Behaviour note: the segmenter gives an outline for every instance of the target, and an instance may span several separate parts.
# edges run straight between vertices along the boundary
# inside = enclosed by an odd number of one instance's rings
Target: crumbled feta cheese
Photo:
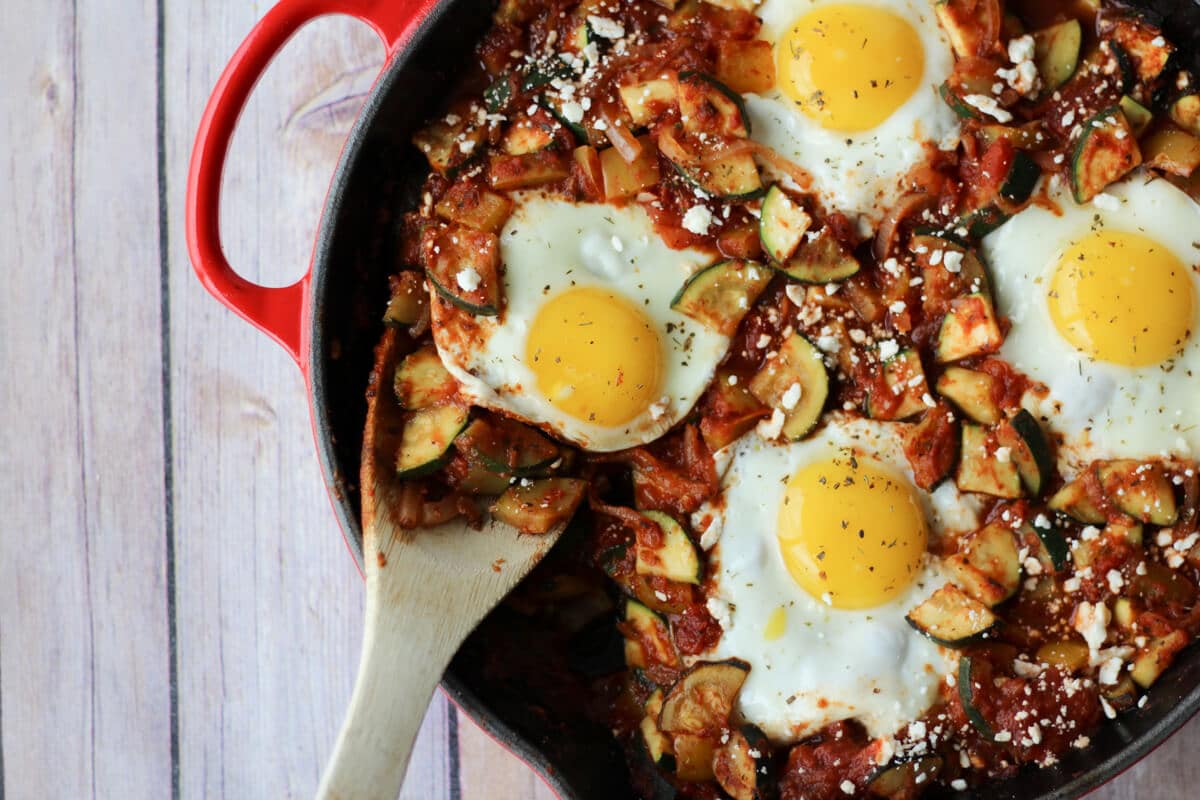
[[[603,38],[614,40],[624,37],[625,33],[625,29],[622,24],[609,18],[595,15],[588,15],[587,20],[592,32]]]
[[[896,356],[899,351],[899,345],[893,340],[888,339],[879,343],[879,355],[882,360],[888,360]]]
[[[1102,665],[1099,672],[1099,680],[1102,685],[1113,685],[1119,680],[1121,668],[1123,663],[1121,659],[1116,657],[1106,660]]]
[[[950,784],[951,788],[956,791],[962,791],[966,790],[968,785],[965,779],[957,778],[952,780]]]
[[[1106,575],[1107,582],[1110,589],[1114,594],[1119,593],[1124,584],[1124,578],[1120,571],[1115,569],[1110,569]]]
[[[801,399],[802,393],[802,388],[799,382],[794,383],[785,391],[780,400],[781,405],[785,411],[789,411],[793,410]]]
[[[847,795],[851,795],[855,794],[856,788],[854,783],[848,780],[844,780],[840,785],[840,788],[843,793]]]
[[[466,267],[456,274],[456,282],[459,287],[465,291],[474,291],[482,284],[482,278],[476,270],[470,267]]]
[[[1000,463],[1009,463],[1011,460],[1011,447],[997,447],[994,453],[996,460]]]
[[[1005,123],[1009,122],[1013,119],[1012,114],[1000,106],[996,99],[987,95],[977,94],[968,94],[962,98],[968,104],[980,111],[991,116],[1001,123]]]
[[[956,251],[946,251],[943,257],[943,263],[947,271],[956,274],[960,272],[962,263],[964,259],[964,253]]]
[[[797,307],[804,305],[806,294],[805,286],[795,283],[789,283],[785,288],[785,293],[790,302]]]
[[[779,409],[774,409],[769,420],[764,420],[759,422],[756,429],[760,437],[767,440],[774,440],[780,435],[785,419],[784,413]]]
[[[1107,637],[1107,628],[1111,618],[1111,613],[1104,603],[1093,604],[1085,601],[1080,603],[1075,612],[1072,622],[1073,628],[1082,635],[1088,645],[1090,650],[1094,652],[1099,650]]]
[[[710,210],[706,207],[702,205],[697,205],[692,207],[684,214],[682,222],[683,228],[697,235],[702,235],[706,234],[713,220],[713,216]]]
[[[560,112],[565,119],[571,123],[579,123],[583,119],[584,109],[582,103],[571,100],[563,103],[560,108]]]
[[[1118,198],[1106,192],[1102,192],[1094,197],[1092,201],[1094,205],[1103,210],[1110,211],[1117,211],[1120,207],[1120,202]]]
[[[664,396],[654,403],[649,406],[649,410],[652,420],[656,421],[662,418],[666,413],[669,407],[670,401],[669,397]]]

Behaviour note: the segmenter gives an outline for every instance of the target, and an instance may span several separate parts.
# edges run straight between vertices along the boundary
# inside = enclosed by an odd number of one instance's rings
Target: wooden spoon
[[[558,539],[561,529],[539,536],[519,534],[513,527],[493,521],[477,531],[458,519],[430,529],[405,530],[395,522],[401,491],[392,466],[402,425],[390,385],[401,339],[389,330],[378,347],[370,385],[361,474],[364,566],[366,575],[365,629],[358,676],[347,714],[316,796],[324,800],[395,800],[400,790],[417,733],[435,687],[460,644],[490,610],[533,568]]]

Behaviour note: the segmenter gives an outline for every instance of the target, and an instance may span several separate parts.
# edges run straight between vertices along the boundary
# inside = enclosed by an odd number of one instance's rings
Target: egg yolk
[[[1188,268],[1167,248],[1142,234],[1102,230],[1093,232],[1070,247],[1061,258],[1054,273],[1048,295],[1049,311],[1059,333],[1076,349],[1096,359],[1134,368],[1159,363],[1175,354],[1190,335],[1194,317],[1195,289]]]
[[[782,92],[797,104],[805,114],[827,129],[842,132],[858,132],[872,129],[888,118],[912,96],[922,80],[924,69],[924,50],[919,36],[907,20],[879,7],[855,4],[832,4],[810,11],[798,19],[776,45],[777,82]]]
[[[911,583],[920,570],[928,536],[927,522],[913,486],[881,464],[845,452],[807,465],[795,473],[788,482],[778,520],[778,540],[785,565],[795,581],[811,595],[838,609],[860,609],[878,606],[897,596]]]
[[[579,420],[606,427],[621,425],[644,413],[659,398],[663,369],[663,354],[659,338],[649,318],[628,300],[608,290],[592,288],[574,288],[555,296],[542,306],[532,323],[526,345],[526,363],[536,378],[539,390],[553,406]]]

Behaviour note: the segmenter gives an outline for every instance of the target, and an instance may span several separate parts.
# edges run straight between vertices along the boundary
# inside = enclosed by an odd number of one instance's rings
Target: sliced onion
[[[901,223],[910,216],[926,209],[935,203],[936,199],[933,195],[922,192],[911,192],[901,197],[891,209],[880,224],[874,244],[874,254],[877,260],[881,262],[890,254],[897,244]]]

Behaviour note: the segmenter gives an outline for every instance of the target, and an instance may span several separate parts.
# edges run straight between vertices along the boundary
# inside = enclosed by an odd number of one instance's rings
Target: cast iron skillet
[[[364,392],[387,290],[386,276],[397,269],[399,212],[413,207],[426,163],[408,141],[413,130],[435,110],[458,70],[489,23],[494,0],[281,0],[255,27],[229,63],[213,92],[200,127],[190,170],[187,203],[187,233],[191,257],[202,283],[223,303],[276,340],[296,360],[305,377],[320,461],[345,540],[361,569],[361,535],[357,481],[365,406]],[[291,35],[310,19],[329,13],[349,14],[369,24],[386,43],[388,60],[344,148],[328,197],[309,272],[294,285],[275,289],[256,286],[239,277],[224,258],[219,242],[218,203],[222,168],[232,130],[255,81]],[[557,697],[552,687],[534,687],[489,670],[486,654],[503,645],[518,621],[501,608],[467,641],[444,678],[443,687],[456,704],[515,754],[537,769],[563,800],[609,800],[632,797],[622,756],[607,731],[582,719],[574,705]],[[980,799],[1061,800],[1078,797],[1122,772],[1176,731],[1200,708],[1200,648],[1188,648],[1148,695],[1148,703],[1101,727],[1086,751],[1074,751],[1053,769],[1032,769],[971,795]],[[1193,70],[1200,47],[1200,0],[1160,0],[1140,4],[1165,15],[1168,34],[1191,49]]]

